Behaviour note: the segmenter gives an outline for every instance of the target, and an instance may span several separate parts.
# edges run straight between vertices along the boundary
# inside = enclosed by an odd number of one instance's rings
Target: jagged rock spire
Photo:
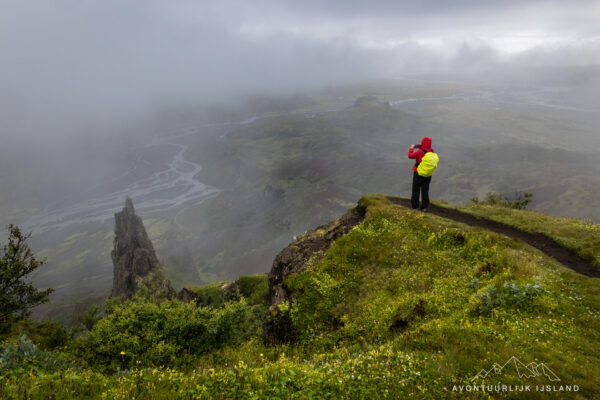
[[[130,299],[140,288],[140,283],[152,273],[159,273],[159,282],[162,278],[162,272],[152,244],[147,234],[141,218],[135,214],[133,203],[131,199],[127,198],[123,210],[115,215],[115,229],[114,248],[111,254],[114,267],[114,276],[111,297],[122,296]],[[166,280],[166,288],[171,291],[170,284]]]

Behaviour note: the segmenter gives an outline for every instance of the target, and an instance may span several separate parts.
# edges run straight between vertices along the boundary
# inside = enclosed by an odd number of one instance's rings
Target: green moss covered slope
[[[582,276],[518,240],[395,205],[384,195],[367,195],[359,201],[366,209],[366,218],[345,235],[335,241],[324,254],[315,254],[304,271],[290,276],[285,281],[293,296],[278,306],[288,318],[296,334],[293,342],[271,346],[264,345],[259,334],[206,351],[184,365],[178,365],[176,359],[169,365],[144,364],[113,374],[99,372],[88,359],[88,366],[72,367],[67,374],[43,370],[9,374],[2,378],[2,396],[17,398],[10,393],[28,393],[33,397],[66,391],[85,397],[164,398],[327,398],[366,399],[515,398],[542,399],[555,398],[596,399],[600,393],[600,279]],[[265,298],[265,276],[248,279],[239,289],[243,298]],[[545,228],[538,213],[519,211],[519,221],[533,230]],[[211,307],[232,307],[231,301],[222,301],[214,287],[194,290],[197,294],[214,299]],[[553,231],[566,232],[579,226],[576,221],[553,218]],[[486,207],[472,207],[471,212],[496,219],[508,210]],[[582,247],[598,252],[593,241],[581,239]],[[513,391],[493,392],[496,384],[511,386]],[[584,222],[580,229],[596,233],[598,227]],[[481,373],[506,365],[499,373]],[[530,385],[528,393],[513,390],[523,386]],[[245,307],[246,299],[235,307]]]

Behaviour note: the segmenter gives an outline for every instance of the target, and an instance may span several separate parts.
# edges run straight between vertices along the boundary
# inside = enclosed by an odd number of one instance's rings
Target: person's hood
[[[422,140],[420,147],[421,148],[425,148],[423,149],[429,150],[431,149],[432,141],[433,140],[429,137],[424,137]]]

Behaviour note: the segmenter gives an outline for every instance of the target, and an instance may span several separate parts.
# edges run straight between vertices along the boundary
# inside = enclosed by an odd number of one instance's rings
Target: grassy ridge
[[[511,226],[527,232],[537,232],[542,233],[553,239],[561,245],[574,251],[582,257],[600,266],[600,226],[589,221],[545,215],[539,212],[481,205],[473,205],[465,207],[455,207],[458,209],[476,216],[482,217]],[[448,206],[443,203],[439,206]]]
[[[92,359],[87,360],[88,365],[73,363],[70,369],[55,371],[26,366],[3,375],[0,395],[9,398],[20,398],[23,394],[36,398],[60,393],[61,398],[342,398],[412,398],[428,399],[451,398],[598,398],[600,384],[595,378],[600,375],[600,281],[577,274],[519,241],[391,204],[384,195],[369,195],[360,200],[367,208],[367,218],[348,234],[337,240],[322,259],[304,272],[290,277],[286,283],[296,291],[293,301],[282,305],[282,311],[288,312],[299,335],[298,342],[266,348],[257,336],[208,350],[183,364],[177,364],[177,355],[171,364],[154,364],[147,359],[131,360],[134,367],[114,374],[98,372]],[[560,378],[561,382],[549,382],[545,376],[527,379],[518,377],[513,369],[498,377],[503,384],[578,385],[579,392],[546,393],[542,392],[489,394],[456,392],[454,386],[467,385],[482,368],[488,369],[495,363],[502,364],[514,356],[525,362],[544,363]],[[260,278],[250,278],[244,288],[244,299],[265,291]],[[533,225],[536,214],[523,213],[520,217]],[[502,213],[507,209],[479,208],[479,212]],[[214,297],[214,289],[201,287],[198,292]],[[495,384],[497,379],[478,379],[474,383]],[[132,338],[142,334],[133,328],[128,331]]]

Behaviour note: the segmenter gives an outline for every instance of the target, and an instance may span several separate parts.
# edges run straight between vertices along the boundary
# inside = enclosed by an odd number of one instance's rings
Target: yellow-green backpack
[[[417,168],[418,175],[424,177],[428,177],[432,176],[437,167],[439,160],[439,158],[437,154],[433,152],[424,152],[426,153],[421,160]]]

